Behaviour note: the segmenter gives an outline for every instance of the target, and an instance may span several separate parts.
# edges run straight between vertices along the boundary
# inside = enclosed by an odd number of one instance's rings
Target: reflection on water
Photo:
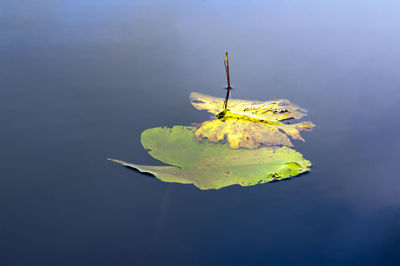
[[[295,3],[284,1],[164,1],[20,1],[6,0],[0,2],[0,115],[1,179],[0,264],[138,264],[142,263],[221,264],[287,263],[292,264],[351,263],[398,264],[400,180],[397,173],[399,124],[392,120],[400,112],[399,35],[395,34],[400,26],[397,1],[303,1]],[[256,99],[288,98],[312,111],[309,117],[319,128],[308,134],[306,143],[294,141],[295,148],[313,163],[311,173],[303,178],[244,188],[233,186],[217,191],[199,191],[191,186],[158,182],[104,161],[110,156],[149,165],[158,164],[140,146],[140,133],[147,128],[159,126],[186,125],[207,120],[208,114],[194,110],[186,99],[193,90],[212,95],[224,95],[225,79],[221,56],[227,49],[230,53],[230,71],[233,98]]]

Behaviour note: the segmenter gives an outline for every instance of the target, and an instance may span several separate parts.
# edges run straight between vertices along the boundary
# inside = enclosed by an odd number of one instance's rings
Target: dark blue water
[[[119,265],[154,264],[400,264],[400,183],[399,169],[400,99],[400,3],[396,1],[218,1],[61,1],[45,0],[31,1],[1,0],[0,8],[0,265]],[[289,180],[250,187],[231,186],[220,190],[201,191],[191,185],[169,184],[106,161],[108,156],[142,164],[157,164],[140,146],[140,133],[148,127],[186,125],[208,119],[209,114],[193,109],[188,100],[189,92],[194,91],[224,97],[225,76],[223,61],[226,49],[230,54],[231,79],[235,88],[233,97],[266,100],[274,97],[287,98],[310,111],[308,118],[318,126],[312,132],[303,134],[307,142],[295,142],[295,148],[314,164],[311,172]]]

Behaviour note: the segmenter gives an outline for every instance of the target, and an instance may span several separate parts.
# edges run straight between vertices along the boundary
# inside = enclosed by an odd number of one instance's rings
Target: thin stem
[[[227,107],[230,91],[231,88],[230,83],[229,65],[228,54],[228,52],[226,52],[226,57],[224,61],[225,68],[226,72],[227,80],[227,92],[224,103],[224,109],[227,109]]]

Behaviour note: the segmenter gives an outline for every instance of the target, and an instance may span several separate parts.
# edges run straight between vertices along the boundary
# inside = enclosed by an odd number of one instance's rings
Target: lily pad
[[[196,127],[176,126],[172,128],[158,127],[145,130],[142,134],[141,141],[144,148],[150,150],[148,154],[170,166],[155,166],[134,164],[114,159],[110,160],[145,173],[150,173],[162,181],[188,184],[192,184],[201,189],[217,189],[236,184],[243,186],[249,186],[289,178],[308,171],[311,163],[298,152],[288,147],[263,147],[255,150],[245,149],[232,149],[226,144],[203,142],[198,142],[194,134]]]
[[[214,119],[209,121],[203,122],[195,133],[197,140],[202,141],[207,139],[213,143],[227,141],[230,147],[234,149],[241,148],[255,149],[264,146],[273,146],[280,145],[293,146],[289,136],[293,139],[305,141],[299,132],[309,130],[315,126],[312,122],[307,121],[298,123],[290,124],[281,123],[282,120],[297,119],[304,117],[307,111],[295,105],[288,100],[278,99],[272,101],[264,102],[235,99],[230,100],[229,109],[221,110],[224,99],[198,93],[192,93],[190,97],[193,106],[200,110],[205,110],[217,115]]]

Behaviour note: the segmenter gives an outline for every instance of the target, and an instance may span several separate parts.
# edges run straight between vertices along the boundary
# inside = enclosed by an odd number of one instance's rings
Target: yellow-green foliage
[[[280,145],[293,146],[289,136],[293,139],[304,141],[300,134],[300,131],[305,131],[310,129],[315,126],[312,122],[303,122],[292,124],[286,124],[279,122],[283,120],[303,118],[308,111],[295,105],[288,100],[280,99],[264,102],[247,100],[233,99],[229,101],[229,109],[221,110],[224,99],[198,93],[192,93],[190,97],[193,106],[199,110],[204,110],[217,115],[213,120],[203,122],[195,133],[197,139],[200,141],[207,139],[212,142],[220,142],[227,140],[230,147],[235,149],[242,148],[256,149],[262,146],[273,146]]]
[[[145,130],[142,134],[141,141],[144,148],[150,150],[148,154],[170,166],[153,166],[133,164],[114,159],[110,160],[146,173],[150,173],[165,182],[172,182],[188,184],[192,184],[201,189],[218,189],[227,186],[237,184],[244,186],[249,186],[292,177],[309,170],[311,163],[299,153],[289,147],[263,147],[255,150],[245,149],[232,149],[226,144],[212,143],[208,141],[198,142],[194,134],[196,127],[175,126],[171,128],[153,128]]]

